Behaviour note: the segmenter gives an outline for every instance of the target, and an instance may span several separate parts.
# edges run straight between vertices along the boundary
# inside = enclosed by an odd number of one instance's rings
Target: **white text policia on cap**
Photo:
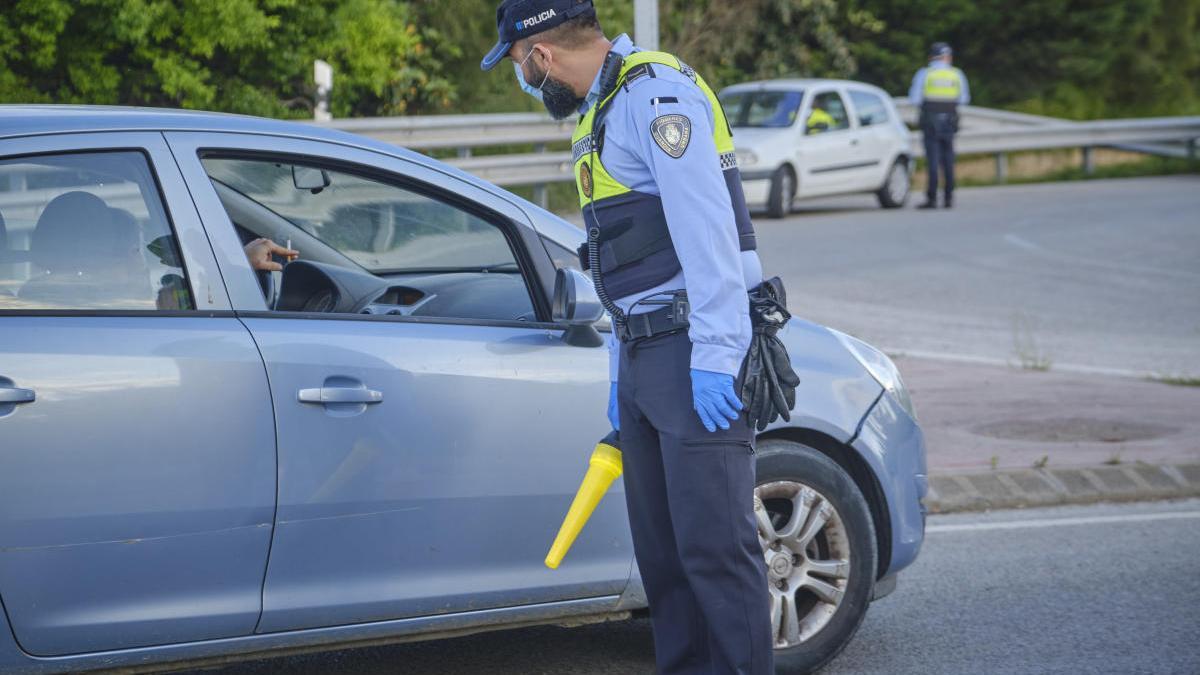
[[[517,21],[516,26],[517,30],[520,31],[537,25],[553,17],[557,16],[556,12],[552,9],[542,12],[536,16],[528,18],[522,21]]]

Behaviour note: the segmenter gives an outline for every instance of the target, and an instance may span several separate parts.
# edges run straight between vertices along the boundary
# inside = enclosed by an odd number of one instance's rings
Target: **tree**
[[[311,73],[313,59],[324,58],[335,66],[336,85],[333,109],[336,115],[375,115],[445,109],[452,104],[453,89],[440,74],[440,65],[428,43],[432,39],[416,28],[409,3],[383,0],[0,0],[0,101],[144,105],[195,108],[283,117],[310,116],[313,89]]]

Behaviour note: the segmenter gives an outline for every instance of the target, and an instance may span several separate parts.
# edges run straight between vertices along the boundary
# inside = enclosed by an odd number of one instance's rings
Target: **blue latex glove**
[[[616,382],[612,382],[610,388],[610,394],[607,412],[608,417],[612,427],[616,431],[620,431],[618,401],[617,397],[618,385]]]
[[[715,432],[718,426],[723,429],[730,429],[730,422],[739,419],[738,411],[743,410],[743,405],[734,390],[734,378],[730,375],[701,370],[691,369],[691,375],[693,398],[693,406],[705,428],[710,432]]]

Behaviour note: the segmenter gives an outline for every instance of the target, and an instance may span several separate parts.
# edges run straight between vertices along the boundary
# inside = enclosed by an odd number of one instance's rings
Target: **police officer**
[[[952,66],[953,55],[950,46],[942,41],[931,46],[929,65],[917,71],[910,88],[909,99],[920,108],[920,127],[923,133],[928,173],[927,200],[917,208],[936,209],[940,168],[944,181],[944,204],[947,209],[953,206],[955,154],[953,142],[958,129],[958,106],[968,104],[970,100],[969,85],[964,72]]]
[[[591,0],[505,0],[496,12],[500,41],[481,63],[490,70],[506,56],[514,61],[519,86],[540,99],[554,118],[581,115],[573,140],[577,185],[589,239],[581,254],[616,325],[610,344],[610,422],[621,434],[627,504],[636,556],[650,607],[658,668],[661,673],[773,673],[773,645],[765,565],[753,514],[755,475],[752,434],[735,387],[753,335],[746,291],[763,281],[753,228],[745,205],[729,127],[715,95],[695,71],[670,54],[638,50],[625,34],[610,42],[601,31]]]
[[[825,103],[823,98],[818,97],[814,102],[810,115],[807,121],[807,134],[811,135],[824,132],[832,129],[835,125],[835,120],[825,108]]]

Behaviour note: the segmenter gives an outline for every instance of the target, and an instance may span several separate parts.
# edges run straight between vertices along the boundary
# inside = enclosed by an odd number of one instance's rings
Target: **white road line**
[[[1181,270],[1169,270],[1124,264],[1118,264],[1095,260],[1073,255],[1056,252],[1013,233],[1007,233],[1002,237],[1006,242],[1040,256],[1049,259],[1111,271],[1120,272],[1130,272],[1154,276],[1167,277],[1186,280],[1200,279],[1200,274]]]
[[[936,533],[997,530],[1012,530],[1083,525],[1179,520],[1200,519],[1200,511],[1190,511],[1188,512],[1174,512],[1067,518],[1001,522],[940,525],[931,525],[926,528],[926,533]]]
[[[1020,368],[1016,360],[941,351],[934,351],[915,349],[891,348],[884,347],[883,351],[887,354],[902,357],[906,356],[923,359],[1014,368]],[[1050,371],[1078,374],[1111,376],[1138,379],[1151,379],[1156,376],[1153,372],[1065,363],[1055,363],[1050,366]]]

